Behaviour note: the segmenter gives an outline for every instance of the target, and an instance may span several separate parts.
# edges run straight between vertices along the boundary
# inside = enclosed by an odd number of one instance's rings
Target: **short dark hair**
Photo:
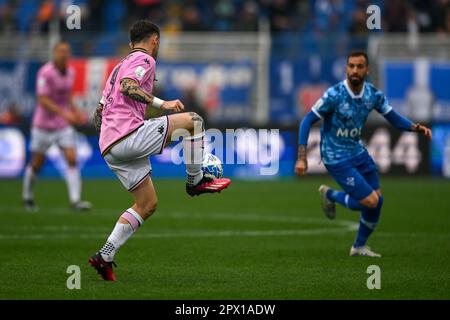
[[[70,48],[70,43],[66,40],[62,39],[64,40],[60,40],[54,44],[53,49],[54,52],[60,45],[68,45]]]
[[[364,57],[366,61],[366,65],[369,66],[369,59],[367,53],[363,51],[353,51],[349,53],[347,57],[347,64],[348,62],[350,57],[357,57],[362,56]]]
[[[160,36],[160,32],[159,27],[155,24],[147,20],[140,20],[133,24],[133,25],[130,30],[130,39],[131,43],[135,44],[147,39],[153,35],[155,34],[159,37]]]

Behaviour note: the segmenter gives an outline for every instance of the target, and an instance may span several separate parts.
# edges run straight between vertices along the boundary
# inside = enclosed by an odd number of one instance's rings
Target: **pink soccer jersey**
[[[126,96],[120,92],[120,81],[125,78],[129,78],[134,80],[147,92],[152,92],[155,75],[155,60],[144,49],[134,49],[115,67],[108,78],[105,88],[103,92],[101,102],[104,106],[102,116],[102,122],[99,143],[101,153],[104,154],[114,143],[135,130],[143,124],[147,105],[136,101]]]
[[[55,66],[53,62],[48,62],[39,69],[36,82],[36,91],[37,95],[44,95],[48,97],[62,109],[68,110],[70,107],[70,99],[75,77],[75,73],[73,69],[68,67],[64,74]],[[43,106],[38,103],[33,116],[32,125],[34,127],[49,130],[58,130],[64,128],[69,125],[66,120],[54,113],[46,110]]]

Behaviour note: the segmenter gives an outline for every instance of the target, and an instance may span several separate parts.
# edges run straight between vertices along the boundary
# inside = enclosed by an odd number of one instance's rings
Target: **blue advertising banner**
[[[220,130],[211,128],[206,131],[205,142],[205,153],[213,153],[223,162],[224,176],[242,179],[274,179],[294,176],[293,170],[297,152],[297,132],[288,130],[243,128]],[[430,170],[430,145],[428,140],[412,132],[402,132],[388,125],[366,127],[363,134],[364,143],[377,164],[380,174],[428,174]],[[11,127],[0,128],[0,178],[13,178],[20,177],[29,158],[29,137],[24,135],[19,129]],[[83,178],[115,178],[110,170],[100,154],[97,136],[87,136],[78,132],[77,141],[77,155]],[[151,161],[154,177],[163,178],[185,178],[185,168],[182,153],[181,138],[174,141],[159,155],[151,156]],[[445,170],[450,171],[450,126],[435,127],[436,132],[433,142],[433,164],[434,172],[440,174]],[[324,174],[326,170],[320,158],[320,136],[319,129],[316,125],[311,131],[308,147],[309,174]],[[61,151],[55,145],[47,151],[47,160],[41,172],[41,177],[59,177],[64,175],[67,167]]]
[[[448,85],[450,82],[450,62],[437,62],[423,58],[410,61],[385,60],[381,65],[381,87],[396,110],[416,121],[425,122],[450,122],[450,91]]]
[[[270,119],[271,123],[287,124],[285,125],[294,124],[308,112],[312,106],[323,94],[326,89],[335,83],[345,78],[345,58],[322,58],[318,56],[312,56],[308,59],[288,60],[271,59],[270,68]]]
[[[271,179],[279,177],[292,175],[297,146],[296,142],[297,136],[295,132],[263,129],[259,130],[244,128],[238,130],[228,129],[224,132],[217,129],[209,129],[206,134],[205,141],[205,153],[213,153],[221,159],[224,167],[224,174],[229,177],[236,177],[244,179]],[[19,129],[6,127],[0,129],[0,149],[2,153],[0,159],[0,178],[9,178],[20,177],[30,156],[29,147],[30,139],[23,134]],[[110,178],[115,177],[101,156],[98,146],[98,136],[86,136],[78,131],[77,136],[77,160],[82,172],[82,176],[86,178]],[[182,144],[181,140],[174,141],[166,148],[162,154],[150,157],[154,177],[184,178],[186,174],[182,154]],[[47,152],[47,160],[39,176],[52,178],[64,176],[67,166],[62,153],[57,146],[53,145]]]
[[[0,61],[0,111],[2,111],[13,106],[23,113],[30,113],[34,110],[35,104],[35,99],[34,95],[35,91],[35,77],[39,68],[42,65],[39,63],[22,61],[16,62]]]
[[[156,82],[154,88],[158,96],[167,100],[179,98],[187,104],[190,110],[202,110],[207,118],[217,123],[248,123],[252,114],[252,97],[254,93],[255,75],[255,65],[249,61],[237,61],[219,64],[201,63],[175,63],[158,61],[156,73]],[[42,63],[27,61],[18,62],[0,61],[0,113],[14,106],[24,117],[30,117],[35,107],[35,77]],[[76,103],[90,113],[97,104],[101,97],[103,85],[112,69],[119,60],[115,58],[92,58],[88,59],[72,59],[71,64],[75,71],[76,77],[73,91]]]
[[[255,74],[255,67],[253,63],[245,61],[237,61],[233,62],[216,64],[200,63],[170,63],[162,61],[157,64],[156,78],[159,80],[155,83],[155,87],[163,93],[161,95],[169,99],[183,98],[191,96],[192,100],[189,99],[185,100],[198,104],[203,108],[209,119],[213,119],[215,123],[231,122],[247,123],[251,120],[252,94],[254,94]]]

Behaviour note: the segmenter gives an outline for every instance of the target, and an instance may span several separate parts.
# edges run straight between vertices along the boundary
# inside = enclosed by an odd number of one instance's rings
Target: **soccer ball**
[[[223,167],[220,159],[214,155],[212,154],[205,154],[203,163],[202,168],[203,173],[205,177],[212,178],[221,178],[223,175]]]

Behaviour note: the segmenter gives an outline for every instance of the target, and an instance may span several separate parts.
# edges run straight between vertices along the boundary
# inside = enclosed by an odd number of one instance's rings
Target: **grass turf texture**
[[[185,194],[183,180],[155,180],[159,201],[158,210],[116,256],[118,281],[114,283],[104,282],[87,263],[88,257],[102,245],[121,212],[131,204],[131,199],[116,180],[84,182],[84,197],[94,203],[94,209],[88,213],[75,213],[68,209],[66,190],[63,181],[41,180],[36,187],[36,198],[41,211],[35,214],[25,213],[20,204],[21,181],[0,180],[1,199],[0,216],[0,299],[7,299],[432,299],[450,299],[450,181],[422,178],[382,178],[382,185],[385,201],[380,224],[368,244],[384,256],[380,259],[347,256],[355,234],[354,228],[360,214],[339,207],[336,221],[327,221],[320,209],[317,187],[324,182],[334,185],[329,178],[311,178],[302,179],[271,182],[254,182],[234,181],[229,189],[219,194],[191,198]],[[367,290],[367,267],[373,263],[381,267],[381,290]],[[81,290],[67,290],[68,265],[79,265],[81,269]]]

